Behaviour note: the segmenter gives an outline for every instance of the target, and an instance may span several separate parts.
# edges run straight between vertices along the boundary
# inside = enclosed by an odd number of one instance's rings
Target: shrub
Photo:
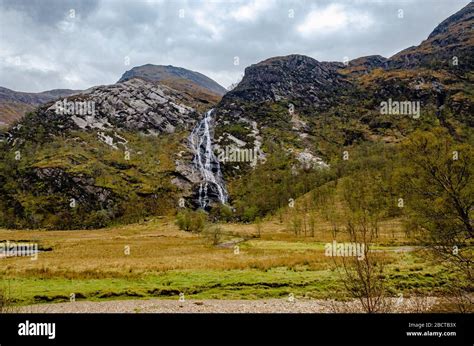
[[[258,207],[256,206],[253,206],[245,208],[242,216],[242,220],[245,222],[251,222],[255,220],[259,213]]]
[[[217,225],[213,225],[209,227],[208,227],[205,232],[206,237],[211,241],[213,245],[217,245],[220,243],[222,236],[222,230],[221,226]]]
[[[1,283],[0,284],[0,313],[6,313],[11,311],[12,309],[13,302],[11,297],[11,293],[9,289],[10,288],[7,288],[3,282]]]
[[[232,209],[228,205],[224,205],[218,204],[220,205],[213,206],[209,214],[211,220],[216,221],[220,221],[229,222],[233,220],[234,216]]]
[[[207,219],[207,214],[203,211],[198,211],[184,210],[186,211],[179,212],[176,219],[176,223],[179,229],[189,232],[203,232]]]

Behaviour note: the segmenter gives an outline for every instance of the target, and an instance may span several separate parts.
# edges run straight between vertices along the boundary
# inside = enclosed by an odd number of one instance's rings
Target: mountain
[[[247,67],[242,81],[231,91],[226,94],[216,107],[215,141],[219,147],[236,147],[247,150],[257,150],[259,158],[264,156],[261,149],[275,143],[293,151],[298,156],[308,157],[316,162],[320,162],[319,151],[311,148],[316,136],[323,133],[317,130],[314,114],[319,114],[339,105],[342,99],[348,98],[352,93],[352,86],[346,77],[338,71],[345,65],[338,63],[319,62],[312,58],[300,55],[291,55],[282,57],[275,57]],[[250,163],[235,164],[230,162],[222,165],[227,179],[234,175],[238,177],[250,169]]]
[[[305,170],[306,180],[310,173],[305,167],[319,168],[338,165],[344,153],[355,152],[360,148],[384,146],[389,149],[417,130],[429,130],[437,126],[445,127],[454,138],[465,141],[471,138],[474,125],[473,64],[473,35],[472,30],[474,5],[470,4],[443,22],[418,46],[407,49],[388,59],[377,55],[354,59],[346,65],[338,62],[319,62],[312,58],[298,55],[271,58],[248,67],[241,82],[224,96],[216,107],[215,140],[217,146],[256,152],[261,164],[254,168],[254,162],[222,162],[221,167],[235,206],[242,205],[241,216],[251,208],[266,212],[272,212],[295,194],[297,183],[303,184],[304,178],[295,181],[288,177],[288,167],[295,173],[298,168]],[[408,107],[405,111],[383,112],[382,105],[392,103]],[[272,188],[278,184],[287,185],[284,190]],[[452,64],[453,56],[458,57],[459,64]],[[267,189],[258,188],[263,182]],[[267,206],[275,202],[272,209]]]
[[[422,103],[425,113],[421,121],[431,122],[433,116],[447,125],[449,118],[472,126],[472,76],[474,49],[474,34],[470,28],[474,25],[474,3],[470,4],[441,23],[419,46],[409,48],[388,59],[378,55],[358,58],[351,61],[346,65],[336,62],[319,62],[312,58],[298,55],[271,58],[246,68],[242,81],[224,96],[217,106],[217,121],[223,123],[215,129],[221,141],[226,139],[220,133],[243,140],[255,132],[255,128],[292,129],[286,132],[288,139],[294,135],[291,141],[306,147],[312,135],[320,145],[325,142],[341,145],[350,144],[356,139],[369,140],[380,139],[396,141],[421,124],[405,117],[387,116],[380,113],[380,103],[389,99],[418,100]],[[322,138],[328,118],[332,123],[331,140]],[[452,59],[456,55],[459,65],[452,65]],[[285,136],[273,139],[283,141]],[[231,119],[233,124],[225,124]],[[294,111],[289,113],[290,106]]]
[[[224,95],[228,91],[216,82],[204,75],[198,72],[188,70],[180,67],[146,64],[146,65],[135,67],[130,70],[125,72],[118,82],[122,82],[134,78],[141,78],[148,81],[157,82],[176,88],[177,85],[190,89],[198,87],[198,88],[220,96]]]
[[[299,95],[303,97],[302,102],[309,104],[316,104],[323,107],[327,106],[326,102],[330,102],[334,93],[342,92],[348,85],[345,80],[337,71],[341,65],[315,61],[315,59],[301,55],[290,55],[283,57],[274,57],[250,66],[245,69],[245,73],[241,82],[233,89],[231,93],[224,96],[224,104],[235,99],[242,99],[250,102],[273,101],[277,101],[290,98],[294,95]]]
[[[164,213],[176,206],[179,185],[182,193],[187,188],[178,182],[180,175],[176,169],[175,160],[181,158],[188,163],[193,159],[182,144],[200,116],[196,108],[207,108],[210,101],[197,98],[159,83],[134,78],[116,84],[91,88],[81,93],[68,97],[65,105],[63,98],[40,106],[7,131],[3,144],[8,149],[0,151],[3,160],[6,164],[16,152],[22,155],[14,171],[0,176],[0,180],[7,186],[13,184],[15,191],[22,191],[21,195],[13,194],[1,190],[3,210],[15,210],[15,217],[10,220],[9,227],[29,227],[45,225],[55,228],[68,228],[99,227],[123,217],[122,221],[129,222],[151,213]],[[67,207],[71,199],[78,205],[76,209]],[[35,215],[33,220],[26,215]]]
[[[374,55],[370,56],[367,56],[354,59],[348,62],[348,66],[344,69],[348,72],[352,74],[366,74],[376,68],[382,68],[387,66],[388,59],[379,55]]]
[[[461,143],[474,138],[472,61],[468,54],[473,50],[472,31],[463,30],[472,26],[473,5],[469,5],[439,25],[425,41],[389,58],[374,55],[355,59],[347,63],[318,61],[310,57],[296,54],[270,58],[247,67],[240,83],[227,93],[206,76],[180,68],[148,65],[130,69],[116,84],[96,87],[70,97],[66,105],[52,101],[37,108],[5,133],[0,151],[0,224],[7,227],[82,228],[100,227],[113,223],[138,221],[152,215],[175,213],[183,198],[186,206],[197,208],[205,195],[213,201],[207,210],[217,219],[222,209],[231,218],[247,221],[273,213],[293,200],[315,188],[315,184],[335,183],[361,169],[360,160],[343,164],[345,155],[369,161],[374,169],[382,167],[381,160],[415,131],[443,127]],[[230,208],[219,206],[214,182],[225,182]],[[236,148],[249,155],[243,158],[228,153]],[[452,64],[452,54],[457,54],[460,64]]]
[[[439,24],[426,39],[420,45],[408,48],[394,55],[389,61],[390,68],[418,68],[422,67],[434,69],[444,69],[455,70],[459,72],[468,72],[472,71],[474,55],[474,35],[472,29],[474,22],[474,3],[470,2],[468,5]]]
[[[0,87],[0,126],[8,125],[24,116],[28,111],[32,111],[35,107],[39,105],[61,97],[72,95],[78,93],[78,90],[61,89],[57,89],[36,93],[30,93],[14,91],[6,88]]]
[[[148,82],[141,79],[135,78],[123,82],[111,85],[94,87],[84,92],[68,97],[66,106],[62,100],[50,102],[39,107],[33,115],[25,118],[20,124],[29,126],[15,126],[8,132],[11,137],[17,139],[17,144],[27,140],[32,133],[24,132],[30,130],[37,132],[43,128],[48,137],[52,137],[61,133],[66,134],[71,131],[114,131],[123,130],[155,135],[165,133],[174,133],[177,127],[187,128],[200,116],[191,106],[200,101],[187,98],[175,90],[163,85]]]
[[[81,92],[79,90],[61,89],[55,89],[38,93],[30,93],[14,91],[6,88],[0,87],[0,101],[4,101],[19,102],[26,103],[32,105],[37,105],[42,104],[55,99],[66,96]]]

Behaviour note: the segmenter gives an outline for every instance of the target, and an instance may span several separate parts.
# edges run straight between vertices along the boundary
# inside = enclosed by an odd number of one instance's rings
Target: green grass
[[[231,224],[221,224],[223,232],[232,238],[250,239],[239,244],[240,251],[239,255],[234,254],[233,247],[228,248],[216,247],[203,235],[180,231],[171,218],[158,218],[145,223],[85,231],[22,231],[0,230],[0,238],[12,241],[34,241],[51,251],[40,253],[36,262],[24,257],[0,259],[0,282],[9,287],[13,298],[18,305],[55,302],[67,302],[73,292],[77,300],[144,299],[151,298],[178,299],[181,292],[189,299],[258,299],[283,298],[293,293],[296,297],[346,299],[342,274],[334,270],[334,259],[324,255],[324,246],[331,237],[323,228],[316,232],[316,238],[296,236],[274,220],[262,221],[261,238],[251,238],[255,233],[255,225]],[[387,280],[388,293],[396,298],[402,292],[404,296],[417,295],[434,296],[443,294],[448,283],[457,280],[456,274],[439,265],[430,262],[422,251],[400,252],[393,251],[406,244],[403,234],[397,233],[395,238],[391,237],[391,227],[382,228],[378,243],[370,247],[375,250],[385,250],[386,269],[384,275]],[[125,256],[123,250],[127,244],[131,247],[131,255]]]
[[[182,291],[187,298],[200,299],[263,299],[284,297],[292,293],[297,297],[318,298],[324,299],[329,298],[340,299],[344,298],[342,277],[332,269],[328,261],[328,268],[321,270],[313,270],[304,265],[293,268],[277,267],[266,270],[249,269],[241,270],[176,270],[155,274],[148,274],[138,278],[113,278],[72,280],[59,277],[46,279],[35,277],[12,278],[8,281],[15,300],[19,305],[37,303],[69,301],[70,294],[74,292],[77,301],[83,299],[95,301],[110,299],[150,298],[177,299]],[[435,295],[441,293],[445,284],[453,278],[451,273],[443,272],[440,267],[428,267],[418,263],[416,255],[404,253],[399,261],[387,267],[388,291],[395,296],[399,293]]]

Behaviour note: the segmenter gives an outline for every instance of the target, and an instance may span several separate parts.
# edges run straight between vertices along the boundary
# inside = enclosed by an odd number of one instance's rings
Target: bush
[[[183,230],[189,232],[203,232],[207,219],[207,214],[203,211],[198,211],[184,210],[186,211],[179,212],[176,219],[176,223],[180,230]]]
[[[220,242],[222,238],[222,228],[218,225],[211,225],[213,226],[207,228],[205,232],[206,237],[211,241],[213,245],[218,245]]]
[[[242,220],[245,222],[251,222],[255,220],[259,213],[258,207],[254,206],[249,207],[245,208],[242,216]]]
[[[6,313],[12,311],[12,307],[13,303],[10,291],[3,282],[1,283],[0,284],[0,313]]]
[[[232,208],[227,205],[226,205],[218,204],[220,205],[213,206],[209,214],[210,219],[213,221],[220,221],[229,222],[233,220],[234,216]]]

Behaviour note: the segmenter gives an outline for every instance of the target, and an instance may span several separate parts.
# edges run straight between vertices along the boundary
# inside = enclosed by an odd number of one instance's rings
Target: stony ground
[[[30,313],[320,313],[343,312],[361,312],[360,305],[356,302],[336,302],[329,300],[292,300],[280,299],[258,300],[187,300],[183,302],[178,300],[167,300],[151,299],[149,300],[120,300],[97,302],[84,301],[64,303],[29,305],[18,309],[15,312]],[[390,304],[389,312],[418,312],[427,311],[436,302],[436,298],[429,298],[392,299],[386,303]]]

